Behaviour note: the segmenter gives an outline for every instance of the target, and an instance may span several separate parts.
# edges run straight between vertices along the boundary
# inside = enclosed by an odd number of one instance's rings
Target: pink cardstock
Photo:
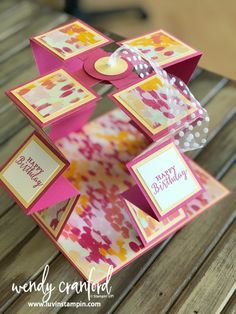
[[[54,238],[52,239],[58,240],[67,222],[79,199],[79,196],[76,196],[69,199],[67,199],[61,202],[45,208],[44,210],[37,212],[35,212],[32,216],[37,222],[37,223],[41,225],[43,230],[52,237]]]
[[[30,42],[36,63],[41,74],[43,74],[61,67],[66,68],[70,73],[78,70],[82,67],[83,61],[91,52],[95,51],[101,47],[114,41],[80,20],[76,19],[75,20],[55,28],[49,31],[30,38]]]
[[[79,130],[86,124],[92,115],[96,107],[96,102],[91,102],[87,104],[77,112],[73,113],[74,114],[70,116],[58,121],[58,122],[53,123],[49,129],[48,135],[52,140],[53,142],[65,136],[71,132]]]
[[[117,44],[123,45],[125,44],[138,50],[145,56],[150,60],[165,69],[168,73],[178,77],[183,80],[187,85],[197,65],[199,60],[202,55],[202,52],[198,51],[172,35],[165,31],[160,29],[151,33],[148,33],[138,37],[124,40]]]
[[[62,122],[62,128],[66,124],[69,130],[72,131],[71,127],[73,123],[75,130],[77,130],[81,124],[86,122],[90,111],[92,114],[96,102],[101,98],[92,89],[79,82],[77,78],[73,76],[63,69],[59,69],[57,70],[38,77],[6,92],[9,97],[27,117],[29,119],[33,121],[41,128],[54,124],[58,122]],[[74,125],[74,121],[67,119],[75,116],[79,117],[78,126]]]
[[[197,118],[199,114],[197,109],[183,93],[179,92],[178,101],[183,101],[187,109],[179,115],[174,115],[170,117],[163,111],[163,107],[169,108],[169,104],[164,101],[163,97],[168,97],[168,91],[165,91],[162,85],[160,76],[157,73],[143,79],[132,80],[130,84],[127,84],[119,89],[108,95],[131,119],[131,123],[141,131],[152,141],[157,141],[169,135],[171,129],[179,129],[186,121],[191,120],[191,115],[194,114]],[[174,90],[178,87],[170,87]],[[162,95],[162,98],[159,96]]]

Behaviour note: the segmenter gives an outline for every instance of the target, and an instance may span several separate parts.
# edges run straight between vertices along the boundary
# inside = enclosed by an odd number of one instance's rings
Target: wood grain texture
[[[17,285],[25,283],[29,280],[33,280],[37,278],[38,273],[41,273],[42,269],[46,264],[50,264],[55,257],[59,254],[57,250],[53,244],[43,232],[38,228],[33,231],[25,242],[19,245],[5,258],[0,262],[0,272],[1,284],[0,305],[5,306],[10,302],[11,302],[19,296],[11,290],[12,282],[16,283]]]
[[[32,218],[22,213],[17,205],[15,205],[4,215],[0,218],[0,250],[1,254],[0,257],[0,261],[5,257],[11,252],[13,248],[17,247],[22,240],[34,229],[36,225]],[[19,222],[16,228],[16,222]]]
[[[61,263],[61,259],[56,259],[52,266],[54,271],[50,271],[47,282],[53,282],[53,285],[57,288],[62,280],[63,281],[71,283],[77,280],[81,280],[76,270],[72,268],[69,262],[65,259]],[[33,292],[29,294],[23,294],[18,298],[16,302],[11,305],[5,313],[23,313],[21,314],[30,313],[35,313],[35,308],[29,308],[27,302],[40,302],[42,299],[42,293]],[[59,301],[57,302],[62,302],[68,300],[68,296],[59,292],[58,289],[55,289],[50,300],[52,302]],[[42,313],[56,313],[59,309],[51,307],[45,309],[45,311],[41,308]],[[37,282],[41,282],[41,278],[39,278]]]
[[[35,34],[51,28],[56,25],[65,22],[67,16],[54,12],[48,11],[43,11],[30,23],[30,27],[26,27],[11,36],[7,38],[1,43],[0,50],[0,62],[3,62],[29,45],[29,37]]]
[[[228,303],[225,306],[221,313],[224,314],[235,314],[236,312],[236,291],[232,296]]]
[[[218,75],[203,70],[201,74],[200,74],[198,78],[200,78],[199,80],[197,79],[194,80],[189,83],[189,87],[191,91],[196,97],[199,101],[202,101],[210,92],[218,83],[218,82],[223,78]],[[197,85],[196,83],[197,81]]]
[[[213,140],[208,143],[207,149],[203,149],[202,153],[198,156],[197,160],[199,164],[203,166],[208,165],[208,170],[212,175],[216,175],[215,169],[216,163],[219,169],[223,168],[228,159],[231,158],[236,151],[235,130],[236,116],[236,112],[232,118],[217,135]]]
[[[0,13],[1,17],[9,14],[12,9],[13,8],[17,5],[17,1],[18,0],[1,0],[0,5]],[[20,1],[18,1],[18,2],[22,2]]]
[[[0,80],[0,85],[1,85],[5,84],[11,80],[16,76],[22,71],[24,71],[28,68],[34,63],[33,59],[33,55],[31,50],[30,47],[26,47],[18,53],[14,55],[8,59],[1,65]]]
[[[37,3],[29,2],[23,1],[25,2],[19,3],[21,2],[18,3],[12,8],[11,13],[11,17],[10,19],[8,14],[2,17],[1,22],[2,23],[0,33],[0,39],[1,41],[9,37],[15,33],[16,33],[28,25],[37,15],[40,8],[38,4]]]
[[[236,243],[235,221],[234,221],[214,250],[207,259],[196,275],[187,287],[170,312],[171,314],[178,313],[182,314],[185,313],[220,313],[223,309],[225,305],[232,296],[236,288]]]

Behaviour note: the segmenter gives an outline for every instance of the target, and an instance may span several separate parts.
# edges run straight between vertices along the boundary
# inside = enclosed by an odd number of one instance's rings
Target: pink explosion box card
[[[110,69],[106,60],[110,60],[107,53],[100,48],[113,41],[80,20],[76,20],[30,39],[33,52],[41,76],[6,92],[37,129],[44,129],[39,133],[35,131],[20,147],[0,170],[0,183],[12,196],[27,214],[31,214],[42,229],[72,264],[87,280],[90,276],[91,270],[95,269],[91,281],[95,283],[105,280],[108,271],[112,266],[114,274],[171,235],[208,208],[228,194],[228,190],[183,154],[170,138],[192,119],[198,118],[200,114],[184,90],[161,77],[161,71],[152,76],[154,65],[161,67],[187,82],[202,54],[162,30],[121,43],[139,51],[142,68],[150,68],[150,73],[138,72],[137,64],[122,56],[117,70]],[[114,92],[111,97],[121,109],[114,110],[86,124],[100,97],[89,87],[104,80],[121,89]],[[47,127],[51,141],[45,133]],[[129,117],[136,128],[130,124]],[[150,146],[150,139],[155,143]]]
[[[157,140],[168,135],[173,128],[177,129],[186,121],[191,118],[192,114],[198,115],[197,110],[183,93],[177,93],[175,99],[176,103],[175,108],[178,109],[180,102],[184,104],[186,110],[171,112],[171,106],[168,101],[168,91],[160,76],[156,74],[149,77],[118,91],[116,91],[110,96],[121,109],[125,111],[137,127],[153,140]],[[174,86],[170,86],[172,93],[175,93],[177,88]]]
[[[168,72],[180,78],[187,83],[189,80],[202,54],[202,53],[194,49],[185,43],[163,30],[159,30],[136,38],[122,41],[121,44],[130,46],[140,51],[143,57],[153,62],[157,65],[162,67]]]
[[[127,164],[128,169],[135,180],[139,188],[141,193],[143,193],[148,203],[159,220],[162,220],[169,215],[186,204],[198,195],[203,192],[203,187],[194,173],[190,164],[174,143],[170,139],[136,158]]]
[[[35,122],[39,127],[44,127],[80,111],[90,104],[98,100],[100,97],[87,87],[80,83],[72,76],[63,69],[59,69],[44,76],[42,76],[7,92],[7,95],[15,102],[18,107],[27,117]]]
[[[5,187],[20,206],[28,213],[45,208],[51,203],[52,204],[56,203],[62,199],[66,199],[79,193],[65,178],[61,177],[62,174],[69,165],[69,163],[59,151],[58,149],[50,145],[43,136],[36,132],[34,132],[22,145],[11,158],[2,168],[0,174],[0,182]]]

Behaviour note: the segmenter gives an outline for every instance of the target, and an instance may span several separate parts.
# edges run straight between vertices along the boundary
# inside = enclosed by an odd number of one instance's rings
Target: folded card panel
[[[159,238],[163,238],[166,234],[168,235],[173,232],[177,229],[180,224],[181,226],[186,219],[187,221],[187,215],[183,209],[177,210],[161,221],[159,221],[155,218],[154,218],[141,208],[136,206],[131,202],[127,200],[124,195],[124,198],[123,198],[126,208],[134,227],[139,235],[145,247],[146,246],[154,242],[154,241],[158,241]]]
[[[79,196],[76,196],[66,200],[48,207],[38,212],[34,213],[33,217],[42,228],[56,240],[58,239],[74,208],[75,208],[77,201],[78,203]]]
[[[58,149],[53,147],[44,137],[37,132],[33,132],[30,136],[20,147],[1,169],[0,176],[0,184],[8,191],[23,210],[28,214],[38,211],[79,194],[78,190],[74,188],[68,180],[62,176],[63,172],[68,168],[69,163],[65,157],[60,153]]]
[[[25,115],[37,125],[41,128],[43,128],[49,125],[55,128],[59,134],[78,129],[87,121],[94,109],[99,96],[94,92],[79,82],[72,76],[63,69],[59,69],[44,76],[41,76],[25,84],[11,90],[6,93],[10,98]]]
[[[54,70],[60,67],[64,67],[73,72],[82,68],[84,58],[90,53],[103,46],[113,41],[112,40],[90,26],[79,20],[75,20],[69,23],[53,29],[47,32],[31,38],[30,40],[37,65],[41,74]]]
[[[164,138],[170,135],[172,130],[177,130],[183,126],[185,122],[190,120],[194,117],[197,117],[198,113],[197,107],[192,104],[190,100],[173,85],[166,87],[160,75],[156,74],[144,79],[143,79],[136,83],[132,84],[126,88],[113,92],[110,96],[113,101],[130,117],[133,124],[137,126],[138,129],[142,130],[147,137],[154,141]],[[170,101],[169,94],[175,95],[174,98],[174,102]]]
[[[135,38],[127,40],[120,42],[120,44],[129,46],[140,51],[145,59],[146,58],[158,66],[160,66],[164,69],[169,73],[174,75],[182,79],[187,84],[197,65],[202,53],[194,49],[185,43],[163,30],[157,30],[157,31]]]
[[[132,190],[134,202],[138,204],[140,199],[140,205],[146,207],[150,213],[149,205],[159,221],[161,221],[168,216],[185,205],[191,200],[203,192],[204,189],[194,172],[188,160],[171,140],[169,140],[159,145],[156,146],[128,163],[127,166],[138,187],[136,190]]]

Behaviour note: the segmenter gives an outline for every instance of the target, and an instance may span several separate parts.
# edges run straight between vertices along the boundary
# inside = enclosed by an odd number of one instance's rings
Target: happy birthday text
[[[182,170],[178,172],[175,166],[172,166],[156,176],[155,175],[155,180],[151,185],[151,187],[153,190],[154,195],[158,194],[158,193],[167,189],[168,187],[181,180],[187,180],[187,170]]]
[[[26,158],[25,156],[21,155],[15,161],[15,163],[19,166],[22,171],[28,175],[33,182],[33,188],[35,188],[39,187],[43,185],[43,182],[39,179],[39,175],[43,173],[44,171],[36,162],[33,158],[30,157]]]

